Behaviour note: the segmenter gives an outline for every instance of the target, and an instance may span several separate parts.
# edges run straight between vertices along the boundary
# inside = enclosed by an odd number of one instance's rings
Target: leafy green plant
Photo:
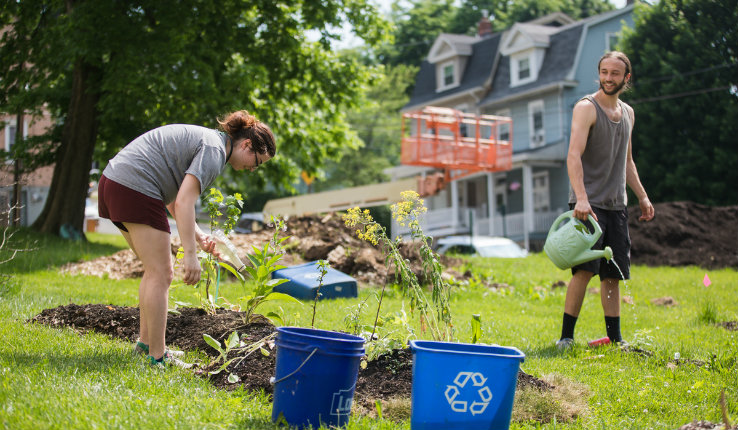
[[[405,293],[410,299],[411,314],[418,310],[422,331],[428,330],[434,340],[449,340],[453,339],[449,297],[449,286],[442,276],[443,268],[431,246],[431,239],[424,235],[418,219],[426,210],[418,194],[413,191],[404,191],[402,195],[402,201],[391,206],[393,217],[401,225],[409,225],[411,232],[411,238],[419,244],[419,250],[424,272],[432,287],[431,301],[428,300],[415,273],[411,269],[409,263],[399,252],[399,246],[402,240],[399,236],[395,241],[389,238],[385,228],[375,221],[367,210],[361,211],[358,207],[349,209],[343,218],[346,225],[350,227],[357,227],[356,234],[361,239],[380,246],[385,256],[385,264],[390,268],[395,267],[395,280],[402,286]],[[372,336],[375,332],[386,287],[385,283],[380,296]],[[435,309],[435,314],[431,308],[431,304]]]
[[[317,291],[314,299],[313,308],[313,312],[312,316],[311,327],[315,328],[315,318],[317,306],[317,303],[321,295],[320,290],[323,284],[324,278],[330,266],[329,262],[325,260],[319,260],[317,263],[317,268],[319,273],[318,282],[319,282]]]
[[[207,344],[214,348],[220,355],[216,358],[216,362],[222,362],[222,365],[217,370],[209,372],[211,374],[218,374],[228,366],[235,358],[229,360],[228,357],[230,351],[236,348],[240,345],[240,339],[237,331],[233,331],[223,345],[218,340],[207,334],[203,334],[203,337]]]
[[[289,281],[285,279],[272,279],[272,273],[286,267],[278,263],[285,253],[282,245],[290,236],[279,238],[280,232],[287,230],[284,218],[272,216],[271,223],[274,227],[273,237],[261,248],[253,246],[253,253],[247,255],[251,266],[247,265],[244,269],[251,277],[254,283],[253,289],[244,296],[245,306],[245,323],[250,322],[257,307],[269,300],[282,300],[300,303],[298,300],[289,295],[273,291],[274,287]],[[228,270],[241,282],[242,287],[246,290],[246,278],[231,267],[224,267]]]
[[[362,327],[361,322],[361,316],[364,310],[368,305],[367,301],[372,297],[376,297],[378,301],[379,297],[375,292],[373,295],[368,296],[363,300],[357,304],[346,308],[347,312],[343,320],[346,328],[349,332],[355,335],[359,335],[361,331]]]
[[[207,334],[202,334],[206,343],[218,351],[219,355],[215,360],[216,363],[222,362],[221,366],[215,370],[208,373],[211,374],[217,374],[223,371],[232,363],[236,366],[244,359],[257,350],[267,357],[270,353],[263,347],[268,345],[273,348],[273,339],[277,333],[273,333],[253,343],[247,344],[240,339],[237,331],[233,331],[224,344]],[[230,373],[227,379],[229,383],[236,383],[241,380],[237,375]],[[229,355],[235,355],[229,359]]]

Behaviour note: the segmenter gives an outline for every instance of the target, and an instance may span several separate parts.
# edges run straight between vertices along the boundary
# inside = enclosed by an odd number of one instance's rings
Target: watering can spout
[[[584,263],[590,261],[603,258],[610,262],[613,256],[612,249],[608,246],[601,250],[589,250],[584,252],[579,255],[579,258],[572,262],[573,266]]]

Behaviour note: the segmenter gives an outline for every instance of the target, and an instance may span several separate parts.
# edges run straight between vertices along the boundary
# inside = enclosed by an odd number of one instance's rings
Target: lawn
[[[577,345],[571,352],[561,353],[553,346],[560,330],[565,289],[550,287],[559,280],[568,280],[568,272],[558,270],[540,253],[514,260],[467,258],[461,270],[470,269],[477,279],[454,287],[452,306],[456,338],[464,343],[471,340],[471,315],[481,314],[482,342],[517,347],[527,355],[521,370],[565,388],[582,404],[579,417],[569,420],[555,419],[542,423],[526,419],[541,413],[563,417],[567,406],[558,398],[517,403],[511,429],[675,429],[696,419],[721,423],[720,393],[724,389],[728,416],[734,425],[738,422],[738,333],[717,325],[721,322],[738,321],[738,273],[731,269],[708,271],[695,267],[632,267],[632,279],[622,290],[631,303],[622,305],[623,335],[638,352],[624,352],[614,347],[588,348],[585,341],[606,336],[598,294],[588,294],[576,329]],[[100,335],[79,335],[71,329],[58,330],[25,322],[45,309],[72,303],[97,303],[136,306],[138,281],[63,275],[57,270],[63,263],[107,255],[125,247],[122,237],[93,234],[89,243],[75,243],[22,231],[14,237],[13,247],[28,249],[0,267],[6,277],[0,287],[0,422],[5,429],[188,428],[204,429],[239,428],[271,429],[271,403],[263,393],[218,390],[205,380],[182,370],[156,371],[131,354],[129,344]],[[362,288],[359,298],[320,302],[317,308],[316,327],[346,331],[345,317],[361,301],[368,298],[369,310],[362,315],[362,323],[369,324],[376,309],[372,288]],[[410,308],[400,292],[390,288],[382,309],[387,331],[394,328],[397,338],[408,332],[398,323]],[[291,325],[310,326],[313,305],[272,302],[258,309],[258,313],[280,312]],[[409,428],[409,422],[354,416],[348,429],[386,429]],[[200,303],[193,288],[179,284],[171,290],[171,302]],[[235,284],[221,285],[221,294],[234,303],[244,292]],[[679,304],[671,307],[654,305],[650,300],[669,296]],[[513,288],[490,289],[489,283],[507,284]],[[418,334],[421,327],[410,317],[410,327]],[[186,359],[202,359],[202,354],[189,352]],[[706,273],[711,281],[709,288],[702,284]],[[0,262],[8,256],[7,248],[0,253]]]

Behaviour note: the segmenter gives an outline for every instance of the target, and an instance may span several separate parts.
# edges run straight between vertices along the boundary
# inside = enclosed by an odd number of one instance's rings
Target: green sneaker
[[[133,350],[135,354],[144,355],[149,355],[149,346],[139,340],[134,346]],[[167,348],[164,353],[174,357],[182,357],[185,355],[184,351],[172,350]]]
[[[188,369],[194,366],[192,363],[187,363],[173,356],[168,351],[158,360],[150,355],[145,356],[149,364],[155,367],[163,369],[174,366],[184,369]]]
[[[148,355],[149,351],[149,346],[140,341],[137,341],[133,348],[133,352],[134,354],[143,355]]]

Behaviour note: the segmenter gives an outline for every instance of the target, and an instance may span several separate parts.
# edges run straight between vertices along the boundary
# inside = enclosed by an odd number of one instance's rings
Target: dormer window
[[[442,92],[459,86],[467,63],[473,52],[472,46],[477,40],[476,38],[464,35],[448,34],[445,33],[438,36],[429,53],[427,61],[435,66],[436,84],[436,92]]]
[[[527,51],[527,52],[516,54],[510,56],[511,68],[511,86],[514,87],[535,81],[537,77],[537,67],[535,67],[536,58],[533,51]]]
[[[439,92],[455,87],[459,85],[457,71],[458,66],[456,60],[452,60],[437,64],[437,74],[436,91]]]
[[[527,79],[531,76],[530,69],[530,58],[523,58],[518,61],[518,80],[522,81],[523,80]]]
[[[454,81],[454,67],[453,63],[450,63],[443,65],[443,86],[446,87],[453,85]]]

